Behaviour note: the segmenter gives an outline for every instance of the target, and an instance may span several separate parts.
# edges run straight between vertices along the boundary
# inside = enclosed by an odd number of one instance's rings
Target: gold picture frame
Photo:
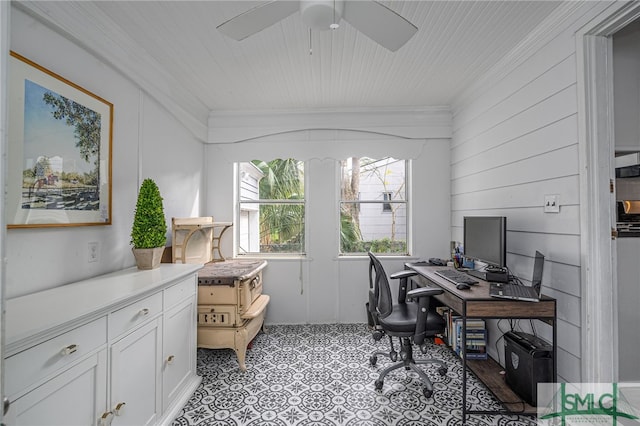
[[[112,144],[113,104],[20,55],[10,51],[8,97],[8,160],[6,218],[8,228],[64,227],[71,226],[111,225]]]

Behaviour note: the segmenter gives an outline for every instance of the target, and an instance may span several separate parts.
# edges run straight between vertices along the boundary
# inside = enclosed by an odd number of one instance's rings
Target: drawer
[[[198,304],[210,304],[233,305],[239,306],[241,312],[244,312],[251,304],[262,292],[262,271],[254,276],[241,281],[236,281],[231,285],[198,285]]]
[[[81,359],[86,355],[107,343],[107,320],[106,316],[60,335],[10,357],[5,360],[4,377],[5,392],[10,398],[15,399],[18,393],[53,373]]]
[[[234,327],[242,321],[239,317],[238,313],[237,306],[233,305],[198,305],[198,326],[213,327]]]
[[[198,304],[215,304],[238,305],[238,290],[236,286],[222,285],[198,285],[198,296],[197,300]]]
[[[196,277],[190,277],[164,290],[164,310],[167,310],[181,301],[185,299],[194,295],[196,290]]]
[[[109,338],[113,339],[125,333],[134,327],[142,324],[154,316],[162,312],[162,293],[159,292],[129,305],[112,313],[109,322]]]

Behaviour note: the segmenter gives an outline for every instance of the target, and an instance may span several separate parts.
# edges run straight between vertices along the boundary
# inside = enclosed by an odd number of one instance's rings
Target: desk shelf
[[[505,383],[505,375],[500,373],[505,370],[494,360],[490,358],[486,360],[467,360],[467,366],[485,385],[503,405],[510,411],[514,413],[521,411],[527,414],[535,414],[538,410],[524,401]]]
[[[213,217],[201,217],[179,218],[172,218],[172,263],[195,263],[224,262],[225,258],[222,253],[220,245],[222,236],[227,229],[233,226],[233,222],[215,222]],[[216,229],[221,229],[217,233]]]

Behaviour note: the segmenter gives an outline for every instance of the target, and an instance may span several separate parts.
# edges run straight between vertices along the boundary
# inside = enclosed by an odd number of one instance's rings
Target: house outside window
[[[267,162],[260,160],[238,163],[236,169],[238,174],[237,197],[237,255],[301,255],[305,253],[305,213],[304,162],[293,159],[277,159]]]
[[[369,251],[380,254],[395,255],[409,255],[408,238],[408,177],[409,161],[391,158],[374,159],[365,157],[353,157],[340,162],[340,255],[364,254]]]

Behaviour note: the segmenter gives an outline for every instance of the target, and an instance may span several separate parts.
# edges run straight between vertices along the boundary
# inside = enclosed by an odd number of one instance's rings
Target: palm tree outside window
[[[269,161],[254,160],[237,164],[238,194],[237,222],[238,226],[238,255],[301,255],[305,253],[305,197],[304,162],[293,159],[277,159]]]

